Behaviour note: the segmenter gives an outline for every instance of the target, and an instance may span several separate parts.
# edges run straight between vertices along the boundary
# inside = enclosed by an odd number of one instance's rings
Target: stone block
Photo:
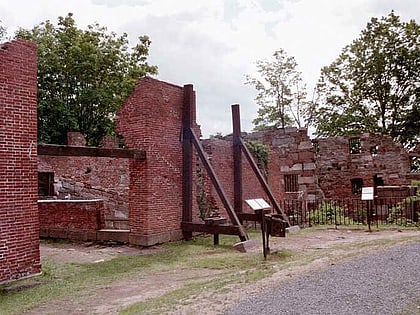
[[[233,248],[240,252],[242,252],[244,253],[249,251],[254,248],[255,248],[259,245],[257,240],[253,239],[255,240],[249,240],[241,242],[239,242],[233,245]]]

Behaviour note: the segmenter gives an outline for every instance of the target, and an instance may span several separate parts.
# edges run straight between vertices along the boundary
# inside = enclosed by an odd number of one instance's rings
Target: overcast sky
[[[256,93],[253,88],[244,84],[246,74],[255,75],[255,61],[269,59],[275,51],[281,48],[296,59],[309,92],[313,89],[322,67],[330,64],[339,54],[342,48],[358,37],[372,17],[387,16],[393,9],[405,22],[413,18],[420,24],[420,0],[64,0],[0,0],[0,19],[11,34],[19,27],[30,28],[48,19],[56,23],[57,17],[72,12],[79,28],[84,28],[95,21],[118,33],[126,32],[134,45],[138,36],[149,35],[152,41],[149,62],[159,67],[158,79],[182,86],[186,84],[193,84],[197,94],[197,118],[205,137],[220,132],[227,134],[231,132],[231,104],[241,104],[242,130],[250,132],[257,109],[254,100]]]

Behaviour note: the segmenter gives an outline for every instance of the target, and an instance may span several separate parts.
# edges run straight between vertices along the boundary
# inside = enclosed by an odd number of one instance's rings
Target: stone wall
[[[313,200],[323,195],[318,188],[315,172],[314,150],[311,141],[308,136],[306,129],[287,128],[282,129],[251,133],[242,135],[245,142],[252,141],[257,141],[269,147],[269,159],[266,179],[276,199],[281,206],[285,207],[285,200],[294,200],[305,197]],[[233,204],[233,164],[232,141],[231,135],[222,139],[218,138],[207,139],[202,141],[203,145],[218,176],[232,204]],[[262,198],[268,201],[269,199],[260,184],[256,176],[245,157],[242,157],[242,174],[243,200],[249,199]],[[223,210],[222,203],[218,200],[215,190],[210,184],[207,179],[205,188],[212,200],[216,200],[216,205]],[[285,176],[295,176],[296,180],[296,185],[290,189],[285,189]],[[250,208],[243,202],[244,212],[251,212]]]
[[[346,136],[327,138],[321,138],[313,141],[318,148],[316,156],[316,173],[319,179],[320,186],[324,192],[327,198],[339,198],[358,197],[361,192],[356,192],[352,186],[352,180],[355,184],[358,180],[364,187],[373,186],[393,186],[410,185],[411,181],[413,177],[410,173],[410,161],[408,153],[401,145],[394,142],[391,137],[378,134],[366,134],[354,137]],[[352,148],[349,142],[353,142]]]
[[[30,43],[18,40],[0,45],[0,283],[40,273],[39,232],[39,221],[37,201],[37,65],[36,46]]]

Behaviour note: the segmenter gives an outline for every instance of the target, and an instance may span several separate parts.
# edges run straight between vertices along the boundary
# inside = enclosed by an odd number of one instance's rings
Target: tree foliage
[[[285,51],[281,49],[273,53],[273,59],[268,61],[257,61],[257,72],[259,73],[260,79],[247,76],[246,84],[254,86],[258,93],[256,98],[256,102],[259,107],[258,112],[258,117],[253,120],[256,130],[260,130],[276,128],[282,128],[295,124],[300,128],[302,123],[302,114],[306,104],[306,88],[301,79],[301,74],[297,69],[297,64],[294,57],[289,57]]]
[[[2,21],[0,19],[0,43],[1,43],[5,40],[7,33],[7,29],[2,25]]]
[[[377,132],[388,135],[405,144],[413,144],[419,141],[420,129],[420,110],[419,106],[420,94],[420,26],[413,20],[407,23],[401,21],[392,11],[388,16],[380,18],[372,18],[365,29],[361,32],[361,36],[344,48],[338,58],[330,65],[323,68],[317,88],[319,98],[311,110],[311,118],[316,127],[316,135],[321,136],[332,136],[354,134],[358,134],[362,132]]]
[[[97,145],[103,136],[114,132],[114,117],[116,112],[122,105],[127,96],[131,93],[137,80],[144,75],[157,73],[157,67],[151,66],[146,62],[151,42],[147,36],[139,37],[139,42],[129,50],[127,33],[119,36],[96,23],[89,25],[86,30],[82,30],[77,27],[73,16],[70,12],[66,17],[59,17],[57,27],[49,21],[40,24],[29,30],[21,29],[16,33],[16,37],[32,41],[38,45],[38,137],[40,142],[62,144],[66,144],[66,135],[68,131],[78,131],[83,133],[86,137],[88,144]]]

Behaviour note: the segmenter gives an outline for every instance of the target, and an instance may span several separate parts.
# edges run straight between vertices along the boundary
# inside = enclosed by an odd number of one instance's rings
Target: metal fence
[[[291,225],[297,225],[304,227],[319,225],[365,225],[369,224],[384,225],[399,225],[403,226],[420,225],[419,219],[420,213],[420,196],[413,196],[405,198],[378,198],[371,201],[352,198],[350,199],[325,199],[321,201],[293,200],[283,200],[282,206],[289,218]]]

